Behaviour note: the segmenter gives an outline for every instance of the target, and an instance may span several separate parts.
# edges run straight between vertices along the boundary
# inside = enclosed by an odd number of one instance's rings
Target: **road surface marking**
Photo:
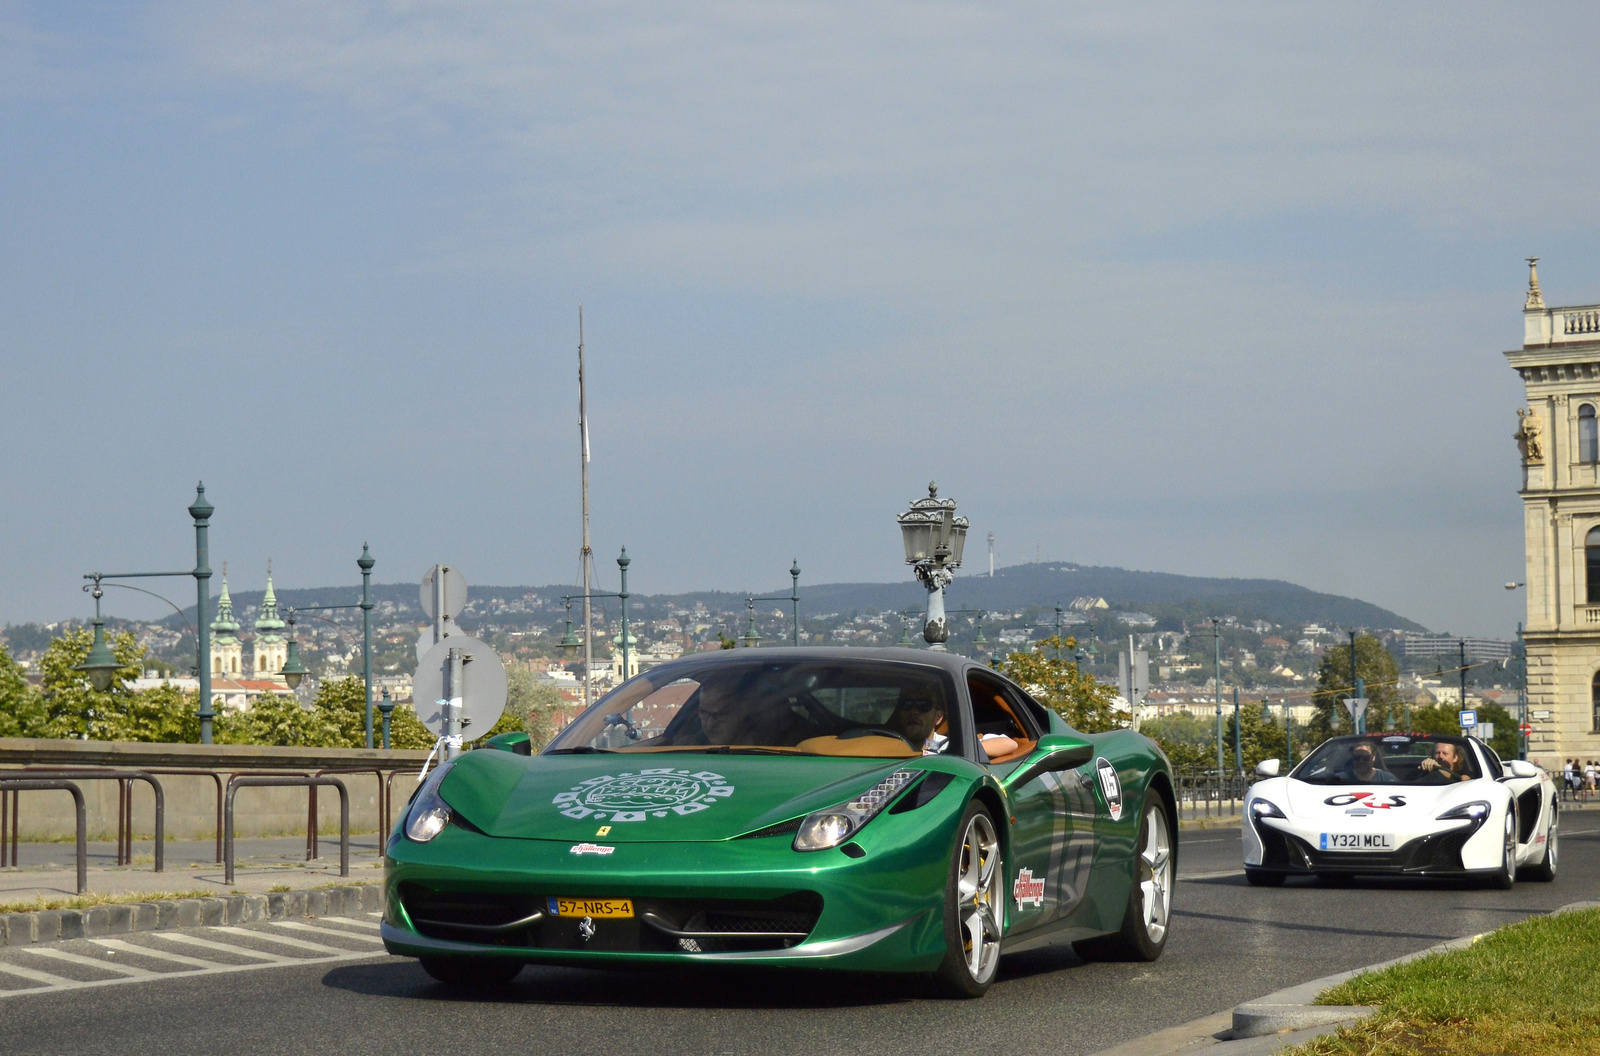
[[[381,925],[377,922],[360,920],[344,917],[322,917],[321,920],[328,922],[350,925],[372,930],[376,932],[381,929]]]
[[[194,968],[207,969],[228,966],[221,962],[196,958],[169,952],[116,939],[93,939],[96,944],[125,954],[129,954],[186,965]]]
[[[49,947],[23,947],[21,951],[38,956],[45,956],[70,963],[119,974],[134,978],[151,978],[166,974],[114,963],[102,959],[76,954]]]
[[[287,921],[272,921],[275,926],[321,935],[334,936],[356,941],[382,944],[383,940],[375,936],[358,934],[334,928],[319,927],[303,923]]]
[[[155,938],[183,943],[198,947],[261,960],[278,964],[292,964],[305,963],[305,958],[286,956],[241,946],[216,942],[190,935],[160,932],[152,934]]]
[[[264,931],[253,931],[238,927],[218,927],[211,930],[226,934],[240,936],[296,948],[304,949],[321,954],[339,954],[351,952],[343,949],[304,941]]]
[[[0,971],[4,972],[53,987],[70,987],[76,985],[76,981],[10,963],[0,962]],[[0,991],[0,998],[15,993],[38,992],[37,988],[18,991]]]

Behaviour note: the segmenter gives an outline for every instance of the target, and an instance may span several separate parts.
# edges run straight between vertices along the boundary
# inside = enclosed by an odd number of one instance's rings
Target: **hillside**
[[[978,608],[997,611],[1066,605],[1079,596],[1104,597],[1114,610],[1153,607],[1188,618],[1216,615],[1294,624],[1317,622],[1328,626],[1425,631],[1420,624],[1366,601],[1318,592],[1282,580],[1214,578],[1050,562],[1000,568],[992,578],[984,574],[960,574],[947,594],[950,608]],[[867,583],[801,584],[802,610],[810,615],[921,608],[926,594],[908,575],[902,583]],[[675,594],[634,594],[632,602],[639,615],[702,603],[713,612],[742,610],[745,595],[728,592],[706,591]],[[416,584],[386,584],[373,587],[375,601],[392,605],[388,619],[422,620]],[[542,587],[474,585],[469,593],[476,602],[500,597],[509,601],[533,593],[545,601],[545,609],[562,594],[576,592],[576,587],[549,585]],[[358,599],[358,587],[278,590],[280,605],[343,604]],[[232,594],[239,612],[260,604],[260,591],[236,591]],[[761,595],[786,595],[786,584],[760,587]],[[644,585],[642,576],[634,575],[634,586]]]

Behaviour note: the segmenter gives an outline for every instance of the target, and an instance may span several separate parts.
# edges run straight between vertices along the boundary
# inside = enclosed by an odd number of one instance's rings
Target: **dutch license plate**
[[[549,897],[548,902],[549,912],[560,917],[623,918],[631,918],[635,915],[631,899],[581,899]]]
[[[1321,833],[1320,849],[1327,851],[1383,851],[1395,849],[1394,836],[1390,834],[1358,833]]]

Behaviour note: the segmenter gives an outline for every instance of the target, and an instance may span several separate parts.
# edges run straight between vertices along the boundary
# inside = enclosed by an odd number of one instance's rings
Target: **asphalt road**
[[[462,1055],[534,1051],[572,1054],[871,1053],[969,1053],[976,1048],[1015,1053],[1086,1054],[1151,1031],[1189,1021],[1288,985],[1378,961],[1600,895],[1600,810],[1571,810],[1563,817],[1562,876],[1553,884],[1523,883],[1504,893],[1444,882],[1358,882],[1334,886],[1298,880],[1276,889],[1250,889],[1240,872],[1237,836],[1227,833],[1188,833],[1182,842],[1173,934],[1164,957],[1154,964],[1085,964],[1067,949],[1020,954],[1003,961],[1000,981],[979,1001],[932,1000],[911,980],[756,972],[617,973],[530,967],[507,990],[474,998],[461,998],[434,984],[409,960],[387,958],[273,968],[244,974],[162,979],[135,985],[5,998],[5,1028],[0,1048],[9,1053],[323,1054],[352,1052],[406,1056],[438,1048]]]

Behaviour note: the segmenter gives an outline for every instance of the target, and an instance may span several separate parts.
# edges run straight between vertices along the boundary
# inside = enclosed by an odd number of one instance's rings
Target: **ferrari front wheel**
[[[434,979],[451,986],[489,987],[507,984],[523,969],[523,962],[514,959],[495,957],[448,957],[423,957],[418,960],[424,971]]]
[[[1174,872],[1172,826],[1165,802],[1152,793],[1151,800],[1141,821],[1133,880],[1121,929],[1116,933],[1073,943],[1074,951],[1086,959],[1099,960],[1153,961],[1160,957],[1168,937]]]
[[[979,997],[985,993],[997,975],[1002,928],[1004,868],[999,842],[991,815],[982,804],[974,800],[962,815],[947,877],[944,920],[946,951],[943,961],[933,976],[942,991],[956,997]]]

